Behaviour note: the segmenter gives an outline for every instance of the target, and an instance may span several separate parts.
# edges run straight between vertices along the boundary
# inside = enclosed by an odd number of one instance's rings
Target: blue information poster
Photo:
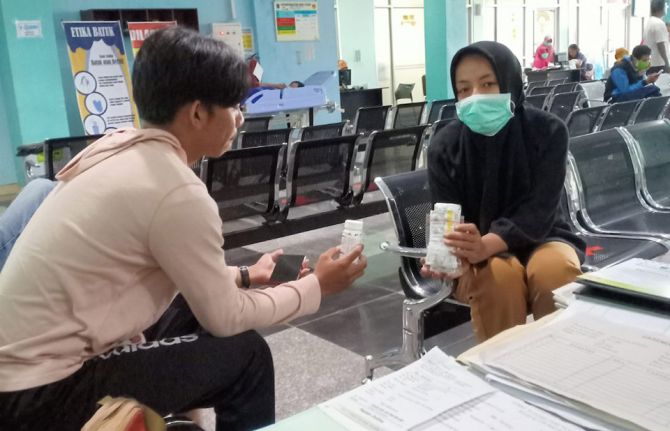
[[[131,82],[120,24],[118,21],[110,22],[93,21],[95,22],[63,22],[80,116],[87,135],[99,134],[123,127],[139,127],[139,119],[132,98]]]

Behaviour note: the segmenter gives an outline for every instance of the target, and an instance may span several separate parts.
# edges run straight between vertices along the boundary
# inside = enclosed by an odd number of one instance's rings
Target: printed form
[[[481,353],[481,358],[485,365],[562,396],[588,405],[614,416],[651,430],[670,430],[670,339],[667,335],[621,326],[592,317],[577,314],[568,319],[557,321],[510,343]]]
[[[452,429],[483,430],[515,430],[520,429],[572,431],[579,429],[563,422],[551,415],[499,392],[435,347],[421,359],[400,370],[344,394],[319,406],[327,414],[348,430],[448,430]]]

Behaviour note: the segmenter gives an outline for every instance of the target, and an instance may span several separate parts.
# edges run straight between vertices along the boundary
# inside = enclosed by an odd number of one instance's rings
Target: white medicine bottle
[[[342,254],[347,254],[351,252],[358,244],[362,244],[363,240],[363,220],[346,220],[344,224],[344,228],[342,233],[341,244],[341,250]]]
[[[460,266],[460,262],[458,258],[452,254],[449,248],[444,243],[444,234],[453,231],[455,226],[460,222],[461,214],[461,208],[459,204],[436,203],[429,216],[429,238],[426,257],[426,264],[430,266],[432,270],[447,273],[453,273],[459,270]]]

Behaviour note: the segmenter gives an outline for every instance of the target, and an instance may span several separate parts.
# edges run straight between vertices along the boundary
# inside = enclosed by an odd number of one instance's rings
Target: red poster
[[[154,22],[128,22],[128,30],[129,30],[133,54],[136,56],[146,37],[153,32],[166,27],[177,25],[177,21],[160,22],[162,21],[156,21]]]

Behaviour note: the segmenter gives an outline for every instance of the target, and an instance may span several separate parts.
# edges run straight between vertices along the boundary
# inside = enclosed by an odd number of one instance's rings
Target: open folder
[[[636,258],[596,271],[578,276],[578,282],[593,288],[612,292],[618,295],[625,295],[659,303],[670,306],[670,264],[661,262]],[[594,294],[593,290],[584,293]]]

